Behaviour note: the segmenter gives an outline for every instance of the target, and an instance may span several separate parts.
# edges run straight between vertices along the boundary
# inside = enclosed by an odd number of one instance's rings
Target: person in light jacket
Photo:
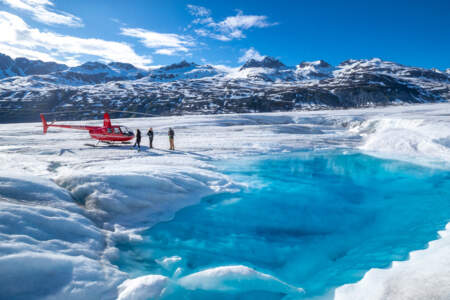
[[[169,128],[168,135],[169,136],[170,150],[175,150],[174,143],[174,136],[175,134],[173,129],[171,128]]]

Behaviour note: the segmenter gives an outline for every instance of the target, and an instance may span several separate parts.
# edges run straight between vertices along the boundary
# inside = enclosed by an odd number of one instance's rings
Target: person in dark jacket
[[[153,139],[154,135],[152,127],[151,129],[150,127],[147,133],[147,134],[149,138],[149,147],[150,149],[153,148]]]
[[[175,150],[174,143],[174,136],[175,134],[173,129],[171,128],[169,128],[168,135],[169,136],[170,150]]]
[[[136,135],[135,144],[133,146],[134,148],[137,144],[139,152],[140,150],[141,134],[140,130],[138,128],[136,131]]]

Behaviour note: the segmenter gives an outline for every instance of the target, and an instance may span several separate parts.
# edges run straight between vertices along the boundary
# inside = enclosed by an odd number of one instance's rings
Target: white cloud
[[[241,63],[247,62],[248,60],[253,59],[257,60],[258,61],[263,60],[265,56],[262,55],[256,50],[252,47],[245,52],[243,56],[240,57],[238,61]]]
[[[21,57],[25,57],[29,59],[36,60],[48,61],[52,61],[60,63],[67,63],[64,61],[62,61],[46,53],[38,51],[10,46],[6,44],[0,43],[0,53],[4,53],[12,57],[13,58]]]
[[[230,41],[231,39],[230,37],[220,34],[216,34],[209,31],[205,29],[199,28],[201,29],[195,29],[194,31],[197,35],[205,37],[210,37],[223,41]]]
[[[105,61],[114,61],[131,63],[139,67],[147,67],[152,61],[150,57],[137,55],[129,45],[124,43],[92,38],[81,38],[49,32],[43,32],[36,28],[32,28],[19,17],[4,11],[0,11],[0,52],[3,52],[14,57],[21,56],[25,56],[37,59],[57,61],[71,65],[78,64],[77,57],[84,55],[89,56],[93,56]]]
[[[172,55],[176,55],[176,50],[172,48],[162,48],[164,49],[159,49],[155,51],[156,54],[172,56]]]
[[[139,28],[121,28],[121,34],[127,36],[138,38],[147,48],[158,49],[154,52],[158,54],[169,55],[174,55],[177,53],[182,52],[186,53],[190,51],[187,47],[194,46],[194,43],[190,37],[176,34],[168,34],[155,32]]]
[[[214,23],[214,21],[211,17],[207,17],[205,18],[198,18],[193,20],[192,23],[195,24],[209,24]]]
[[[190,14],[197,17],[202,17],[209,16],[210,14],[210,10],[206,8],[205,7],[188,4],[187,7]]]
[[[247,30],[251,28],[263,28],[276,25],[278,23],[271,23],[267,21],[267,16],[257,15],[244,15],[242,11],[238,10],[236,16],[230,16],[219,22],[215,22],[210,16],[210,12],[208,9],[208,13],[201,14],[196,11],[190,13],[198,18],[193,20],[191,24],[202,27],[193,30],[200,36],[208,37],[223,41],[230,41],[234,39],[240,39],[245,38],[244,30]],[[188,5],[188,10],[192,10],[191,5]]]
[[[212,66],[220,71],[227,73],[233,73],[238,72],[240,67],[235,67],[235,68],[224,65],[212,65]]]
[[[46,24],[57,25],[64,25],[72,27],[82,27],[83,23],[81,19],[71,14],[50,8],[54,6],[51,0],[0,0],[4,3],[10,6],[15,9],[23,10],[32,15],[35,20]]]
[[[204,29],[196,29],[194,30],[198,35],[203,36],[207,36],[209,35],[209,31],[208,31]]]
[[[238,29],[248,29],[252,27],[262,28],[272,26],[277,24],[275,23],[271,23],[267,22],[267,16],[248,15],[244,15],[242,11],[238,11],[236,16],[227,17],[225,20],[218,23],[217,26],[223,29],[223,30],[227,30],[232,31]]]

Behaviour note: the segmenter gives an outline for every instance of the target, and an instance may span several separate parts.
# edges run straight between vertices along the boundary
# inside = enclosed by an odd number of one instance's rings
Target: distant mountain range
[[[39,121],[39,112],[62,111],[71,111],[62,115],[61,119],[88,119],[101,117],[101,111],[114,110],[143,112],[158,115],[236,113],[351,108],[378,106],[396,104],[450,101],[450,68],[445,71],[406,66],[378,59],[347,60],[334,67],[323,60],[311,62],[303,62],[291,67],[272,57],[266,57],[261,60],[250,59],[241,68],[229,68],[221,66],[201,65],[184,61],[152,70],[139,69],[130,64],[115,62],[105,64],[98,62],[88,62],[76,67],[69,67],[63,64],[20,58],[13,59],[0,53],[0,122]],[[114,113],[115,117],[125,117],[133,115]]]

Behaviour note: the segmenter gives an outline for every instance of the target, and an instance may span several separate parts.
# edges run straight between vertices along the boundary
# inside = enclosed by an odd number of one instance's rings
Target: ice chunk
[[[173,256],[171,257],[166,257],[159,259],[155,259],[156,263],[157,263],[167,270],[173,269],[174,265],[183,259],[179,256]]]
[[[246,291],[255,291],[259,290],[271,292],[278,292],[288,294],[293,293],[302,293],[303,289],[292,286],[268,274],[262,273],[243,265],[237,265],[235,266],[223,266],[209,269],[188,275],[179,279],[178,284],[189,290],[199,289],[204,290],[229,291],[237,291],[241,292]]]
[[[169,281],[167,277],[160,275],[146,275],[133,279],[129,279],[125,281],[118,287],[119,293],[118,300],[139,300],[156,299],[161,296]]]

